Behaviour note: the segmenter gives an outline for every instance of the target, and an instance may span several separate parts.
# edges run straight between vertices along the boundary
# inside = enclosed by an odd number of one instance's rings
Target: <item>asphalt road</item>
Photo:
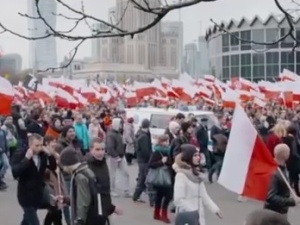
[[[262,208],[262,203],[253,201],[239,202],[237,200],[237,195],[229,192],[216,183],[214,184],[205,184],[210,195],[219,206],[223,212],[224,216],[222,220],[219,219],[208,211],[206,211],[206,225],[242,225],[245,217],[252,209]],[[124,212],[122,216],[113,216],[113,225],[142,225],[150,225],[163,224],[163,223],[152,220],[152,210],[147,204],[137,203],[133,203],[131,199],[121,198],[114,198],[113,201],[118,207],[122,208]],[[0,192],[0,225],[19,225],[22,217],[22,211],[17,202],[16,197],[16,192],[17,184],[8,173],[6,180],[9,185],[9,189],[4,192]],[[299,224],[300,218],[300,208],[299,206],[290,210],[289,218],[292,224]],[[129,168],[130,172],[132,189],[134,188],[137,171],[136,165]],[[46,212],[42,210],[39,214],[41,221]]]

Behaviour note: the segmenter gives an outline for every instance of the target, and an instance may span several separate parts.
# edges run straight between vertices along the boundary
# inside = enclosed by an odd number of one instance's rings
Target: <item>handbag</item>
[[[185,211],[176,213],[175,221],[175,225],[200,225],[199,220],[200,214],[199,216],[200,202],[200,198],[199,200],[200,194],[200,184],[199,182],[198,189],[198,206],[197,210],[191,211]],[[187,194],[187,191],[186,192]]]
[[[148,184],[155,186],[164,187],[168,187],[172,186],[171,176],[170,175],[169,170],[167,166],[161,166],[163,167],[156,168],[154,169],[150,168],[147,174],[145,183]]]
[[[53,189],[49,186],[51,185],[45,184],[43,192],[43,194],[39,208],[40,209],[49,209],[47,208],[56,206],[56,203],[54,199],[53,198],[55,194]]]

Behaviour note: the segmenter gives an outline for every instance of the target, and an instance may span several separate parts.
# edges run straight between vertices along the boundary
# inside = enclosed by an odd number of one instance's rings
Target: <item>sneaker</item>
[[[127,191],[125,191],[123,195],[123,197],[128,198],[132,198],[133,195],[129,192]]]
[[[119,194],[115,192],[111,192],[111,197],[119,197],[120,195]]]
[[[143,200],[139,198],[140,199],[134,199],[133,202],[136,203],[145,203],[147,202]]]

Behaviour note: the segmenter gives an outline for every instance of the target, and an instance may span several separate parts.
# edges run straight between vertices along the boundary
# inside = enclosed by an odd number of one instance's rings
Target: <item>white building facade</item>
[[[218,27],[214,26],[207,30],[206,37],[209,49],[209,58],[210,66],[215,76],[223,80],[228,80],[232,77],[239,76],[252,81],[263,80],[274,80],[284,68],[300,74],[300,56],[299,47],[296,47],[296,51],[292,51],[295,44],[291,37],[287,37],[283,41],[276,43],[275,42],[286,34],[289,30],[289,26],[286,19],[278,19],[275,15],[271,15],[265,20],[255,16],[251,21],[243,18],[239,21],[232,20],[228,22],[224,22],[220,25],[229,32],[220,31]],[[294,22],[295,29],[294,34],[297,39],[300,40],[300,20],[296,19]],[[275,43],[276,44],[263,45],[257,43]]]
[[[38,40],[30,41],[29,44],[30,44],[29,49],[30,53],[29,58],[29,66],[35,70],[44,70],[48,68],[52,68],[57,66],[57,53],[56,42],[55,38],[51,36],[47,38]],[[56,16],[52,14],[57,12],[57,4],[55,0],[48,0],[46,1],[39,1],[39,9],[43,17],[47,22],[50,26],[56,29]],[[28,19],[28,28],[30,37],[42,37],[46,34],[49,29],[41,20],[33,19]],[[28,15],[34,17],[38,17],[37,12],[35,0],[28,0]]]

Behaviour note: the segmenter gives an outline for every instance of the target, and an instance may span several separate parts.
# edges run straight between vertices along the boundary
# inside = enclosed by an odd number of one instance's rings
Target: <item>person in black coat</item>
[[[287,185],[282,176],[288,181],[287,170],[285,165],[289,157],[290,151],[289,147],[285,144],[278,144],[274,150],[275,161],[277,162],[279,170],[275,170],[272,175],[270,183],[268,188],[267,197],[265,201],[264,208],[274,211],[287,216],[288,211],[289,207],[295,206],[299,202],[299,198],[295,199],[291,196],[290,191]]]
[[[24,212],[23,219],[21,224],[39,225],[39,222],[37,214],[37,209],[46,201],[45,197],[50,198],[45,192],[44,174],[47,167],[48,168],[55,171],[56,163],[55,158],[50,156],[46,149],[43,148],[43,137],[37,134],[32,134],[29,138],[29,149],[25,152],[22,151],[15,153],[11,162],[12,172],[14,178],[18,180],[18,184],[17,195],[18,201]]]
[[[27,132],[30,134],[34,134],[32,133],[38,134],[42,136],[46,135],[45,134],[45,131],[43,127],[42,121],[38,121],[41,119],[39,114],[36,113],[32,115],[32,117],[29,122],[27,126]]]
[[[207,125],[208,119],[206,118],[202,118],[201,121],[201,123],[196,130],[196,137],[200,148],[200,152],[204,154],[206,163],[206,167],[209,168],[210,168],[211,164],[210,157],[211,159],[210,153],[208,149],[209,139],[208,129]]]
[[[297,131],[297,129],[295,125],[291,125],[287,128],[287,132],[288,136],[282,137],[282,142],[288,145],[290,149],[290,155],[287,161],[287,167],[289,174],[289,176],[291,187],[293,187],[297,196],[300,196],[299,185],[300,162],[299,147],[300,149],[300,147],[296,139]]]
[[[101,196],[102,210],[103,220],[99,221],[99,225],[106,225],[109,219],[109,216],[114,213],[117,214],[122,214],[122,211],[115,206],[112,202],[110,191],[110,180],[108,166],[106,162],[105,155],[105,145],[100,138],[95,138],[97,139],[92,140],[91,144],[90,151],[85,157],[88,167],[92,170],[95,175],[97,182],[97,187]]]

